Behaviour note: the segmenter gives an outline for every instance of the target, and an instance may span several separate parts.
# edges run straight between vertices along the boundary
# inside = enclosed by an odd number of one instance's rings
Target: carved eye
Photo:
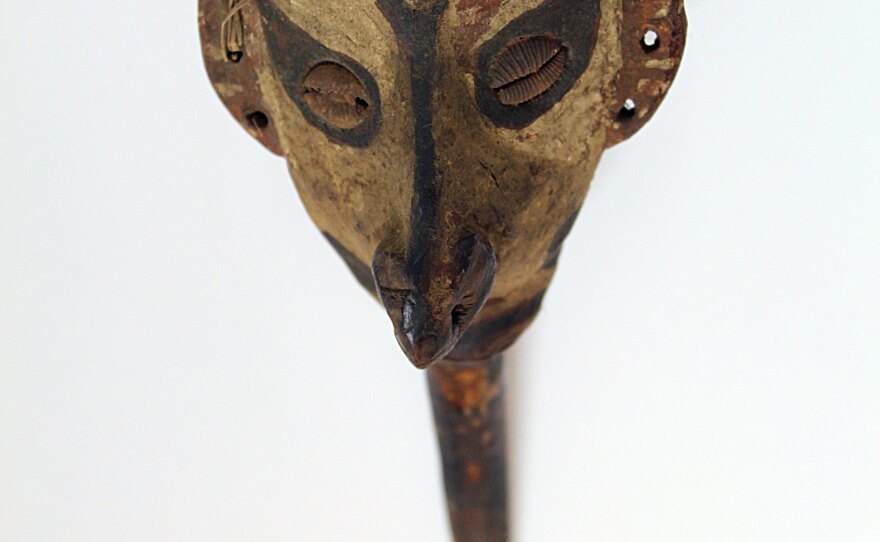
[[[310,124],[338,143],[361,148],[368,146],[378,131],[381,123],[381,97],[375,80],[366,68],[351,57],[327,48],[294,23],[272,2],[257,2],[263,17],[263,25],[272,66],[275,74],[280,80],[287,95],[296,105]]]
[[[542,35],[520,38],[504,47],[492,60],[489,71],[489,83],[501,103],[507,106],[516,106],[530,101],[540,96],[552,88],[564,73],[567,56],[567,50],[559,41],[549,36]]]
[[[479,110],[495,125],[511,129],[521,129],[528,126],[559,103],[576,84],[589,65],[597,39],[601,12],[601,0],[543,0],[537,8],[524,12],[479,47],[474,74],[475,78],[474,95]]]
[[[326,62],[317,65],[308,72],[303,81],[302,99],[312,110],[314,114],[335,127],[348,130],[360,125],[368,116],[370,108],[367,89],[357,76],[349,69],[337,63]]]

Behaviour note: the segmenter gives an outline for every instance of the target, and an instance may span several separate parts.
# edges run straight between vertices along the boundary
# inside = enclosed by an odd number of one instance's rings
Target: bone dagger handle
[[[503,361],[501,355],[485,361],[465,362],[443,361],[428,368],[428,381],[441,455],[449,515],[455,542],[508,542],[508,499],[504,396],[502,379]]]

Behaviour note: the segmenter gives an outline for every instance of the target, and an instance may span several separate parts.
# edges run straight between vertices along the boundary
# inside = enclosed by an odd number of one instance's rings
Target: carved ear
[[[257,46],[262,32],[257,2],[250,0],[199,0],[199,24],[203,57],[209,77],[216,92],[225,105],[242,127],[272,152],[279,155],[283,153],[269,105],[263,98],[257,73],[264,63]]]
[[[611,105],[612,122],[607,131],[606,147],[610,147],[627,139],[637,132],[653,115],[665,96],[677,72],[684,51],[687,23],[683,0],[622,0],[623,13],[621,31],[623,65],[617,77],[615,99]]]

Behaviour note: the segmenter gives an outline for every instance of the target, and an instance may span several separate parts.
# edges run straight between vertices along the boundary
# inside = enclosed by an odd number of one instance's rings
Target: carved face
[[[422,368],[439,359],[484,359],[508,347],[534,317],[553,274],[561,244],[573,224],[603,150],[634,133],[649,118],[671,84],[683,50],[685,21],[681,0],[349,0],[345,2],[309,2],[302,0],[202,0],[200,17],[206,64],[219,95],[239,121],[271,150],[286,157],[292,177],[312,219],[368,290],[378,294],[391,318],[398,341],[411,361]]]

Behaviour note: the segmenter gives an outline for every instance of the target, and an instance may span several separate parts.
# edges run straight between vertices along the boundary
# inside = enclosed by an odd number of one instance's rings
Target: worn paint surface
[[[289,0],[200,0],[200,22],[205,61],[216,90],[236,119],[268,148],[286,157],[292,177],[311,217],[353,268],[375,270],[372,285],[359,272],[358,279],[383,300],[405,354],[420,368],[444,358],[470,359],[495,355],[514,341],[534,316],[534,304],[549,286],[563,241],[585,196],[603,149],[632,135],[651,117],[670,86],[683,52],[686,23],[682,0],[358,0],[324,3]],[[508,105],[491,85],[490,72],[517,41],[537,37],[562,49],[555,63],[519,86],[541,89],[522,104]],[[244,42],[233,63],[222,42],[232,5]],[[478,247],[473,254],[462,254],[462,245]],[[647,31],[656,37],[646,45]],[[521,73],[514,66],[503,73]]]

